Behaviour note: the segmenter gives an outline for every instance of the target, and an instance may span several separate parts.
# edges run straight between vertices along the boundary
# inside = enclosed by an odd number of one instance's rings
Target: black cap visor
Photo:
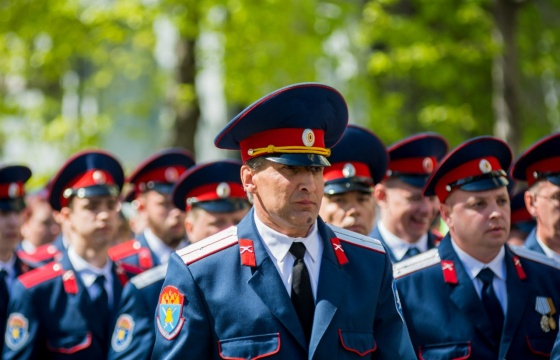
[[[391,178],[397,178],[411,186],[416,187],[422,189],[424,188],[429,177],[429,175],[421,175],[405,174],[395,173],[391,175]]]
[[[490,173],[477,176],[471,177],[466,179],[462,179],[461,184],[450,185],[452,189],[460,189],[460,190],[473,192],[478,191],[485,191],[507,186],[509,182],[506,177],[499,172],[494,172]]]
[[[238,211],[250,207],[248,200],[240,199],[219,199],[221,200],[206,201],[194,203],[192,204],[193,208],[198,207],[203,209],[209,212],[218,213],[229,213]]]
[[[347,179],[339,179],[326,182],[324,188],[324,195],[333,195],[345,193],[349,192],[354,191],[371,194],[372,192],[372,181],[362,181],[356,178],[349,178]]]
[[[307,154],[292,154],[275,153],[268,155],[263,155],[266,159],[274,162],[286,165],[293,166],[304,166],[325,167],[330,166],[329,161],[322,155],[306,153]]]
[[[24,210],[26,206],[23,198],[19,196],[19,198],[8,199],[4,199],[0,200],[0,211],[5,212],[18,212],[18,213]]]
[[[558,186],[560,186],[560,175],[559,173],[555,173],[555,174],[544,175],[543,178],[555,185]]]
[[[151,191],[155,191],[160,193],[163,194],[171,194],[173,190],[174,186],[175,185],[171,183],[167,183],[149,181],[149,182],[145,183],[143,187],[143,192]]]
[[[82,187],[84,188],[73,189],[69,188],[64,191],[63,196],[66,198],[70,198],[75,196],[81,198],[87,198],[101,196],[118,196],[120,192],[118,186],[114,185],[115,186],[99,185],[92,185],[94,186]]]

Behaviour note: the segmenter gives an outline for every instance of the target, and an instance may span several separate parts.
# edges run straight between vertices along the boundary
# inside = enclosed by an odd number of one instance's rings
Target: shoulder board
[[[133,277],[130,281],[137,289],[141,289],[157,282],[164,279],[167,271],[167,263],[148,270],[138,275]]]
[[[340,240],[349,243],[375,251],[381,253],[386,253],[385,249],[380,241],[376,239],[344,229],[330,224],[326,224],[335,234]]]
[[[37,261],[43,261],[52,259],[57,255],[60,253],[56,246],[52,244],[46,244],[37,248],[31,253],[26,253],[26,255],[30,257],[29,258],[34,260]],[[20,254],[19,251],[18,254]]]
[[[137,254],[142,247],[140,242],[136,239],[132,239],[122,243],[109,248],[108,253],[109,257],[114,261],[118,261],[130,256]]]
[[[560,270],[560,263],[550,258],[545,255],[535,251],[526,248],[522,246],[516,246],[510,245],[509,247],[514,254],[520,257],[540,263]]]
[[[33,270],[22,275],[17,278],[26,288],[30,288],[62,275],[64,271],[61,264],[54,262],[55,263],[50,263],[39,268]]]
[[[393,275],[395,279],[409,274],[436,264],[440,263],[441,261],[438,250],[436,249],[432,249],[425,252],[400,262],[393,264]]]
[[[177,251],[177,253],[187,265],[195,262],[201,259],[238,243],[237,230],[237,226],[233,226],[220,232]]]

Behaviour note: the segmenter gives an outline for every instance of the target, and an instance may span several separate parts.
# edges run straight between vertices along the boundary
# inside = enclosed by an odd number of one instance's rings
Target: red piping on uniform
[[[276,349],[271,352],[259,355],[256,357],[250,358],[250,360],[255,360],[259,359],[276,354],[278,353],[281,347],[281,342],[280,333],[276,333],[276,334],[278,338],[278,345]],[[222,353],[222,351],[220,341],[218,341],[218,347],[219,353],[222,358],[222,359],[233,360],[245,360],[246,358],[225,357]]]
[[[376,252],[384,254],[386,252],[383,250],[379,250],[366,246],[361,245],[354,242],[349,241],[339,238],[340,241],[353,245],[370,250]]]
[[[537,351],[532,347],[528,336],[526,336],[526,340],[529,348],[531,352],[535,354],[544,356],[549,357],[550,357],[550,352],[548,353],[541,352]]]
[[[87,333],[87,334],[85,343],[80,344],[68,349],[66,348],[54,348],[48,345],[48,342],[47,344],[47,348],[51,351],[63,354],[72,354],[89,347],[91,344],[92,340],[92,336],[90,332]]]
[[[358,350],[347,347],[344,342],[341,329],[338,330],[342,346],[343,346],[343,348],[351,352],[353,352],[359,355],[360,356],[364,356],[369,353],[373,352],[377,349],[377,345],[374,339],[374,347],[373,349],[369,349],[364,352],[359,352]]]

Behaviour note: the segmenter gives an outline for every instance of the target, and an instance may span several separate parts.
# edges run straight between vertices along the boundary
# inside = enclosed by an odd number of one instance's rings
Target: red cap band
[[[370,171],[369,166],[363,163],[357,162],[342,162],[338,163],[335,163],[330,166],[325,168],[323,176],[324,181],[328,181],[341,179],[355,177],[362,177],[371,179],[372,177]]]
[[[527,167],[526,172],[526,176],[527,182],[529,187],[537,181],[540,177],[536,176],[538,172],[553,173],[560,173],[560,157],[552,157],[536,162],[530,166]]]
[[[12,182],[14,183],[4,184],[0,184],[0,199],[12,199],[20,197],[23,197],[25,193],[24,190],[24,183],[18,182]]]
[[[189,199],[193,199],[197,202],[211,201],[223,199],[240,198],[246,199],[246,196],[242,184],[235,182],[223,182],[219,183],[210,183],[196,188],[187,194],[187,211],[189,208]]]
[[[181,166],[169,166],[153,169],[144,173],[133,181],[137,184],[144,183],[151,181],[163,183],[175,183],[183,172],[185,172],[186,168]]]
[[[390,160],[388,167],[388,171],[393,171],[405,174],[429,175],[433,170],[437,164],[437,158],[432,156],[433,157],[415,157],[398,159],[394,160]]]

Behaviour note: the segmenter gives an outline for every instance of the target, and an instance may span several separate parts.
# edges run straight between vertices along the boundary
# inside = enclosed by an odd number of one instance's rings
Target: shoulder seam
[[[526,248],[522,246],[516,246],[510,245],[509,247],[513,254],[532,261],[560,270],[560,263],[550,258],[545,255]]]
[[[160,280],[163,280],[165,277],[167,269],[167,264],[164,264],[145,271],[138,275],[131,278],[130,281],[137,289],[141,289],[153,284]]]
[[[393,275],[395,279],[399,278],[417,271],[440,263],[441,261],[437,248],[435,248],[400,262],[393,264]]]
[[[113,247],[109,248],[108,253],[109,257],[114,261],[118,261],[130,256],[137,254],[141,248],[141,246],[135,247],[135,243],[141,244],[136,239],[132,239]]]
[[[187,265],[191,264],[199,260],[231,246],[238,242],[237,231],[237,226],[233,226],[220,232],[177,251],[177,254],[182,258],[183,262]]]
[[[381,253],[386,253],[385,249],[380,241],[371,237],[360,234],[329,224],[327,225],[335,234],[339,239],[347,243],[366,248],[370,250],[375,251]]]

